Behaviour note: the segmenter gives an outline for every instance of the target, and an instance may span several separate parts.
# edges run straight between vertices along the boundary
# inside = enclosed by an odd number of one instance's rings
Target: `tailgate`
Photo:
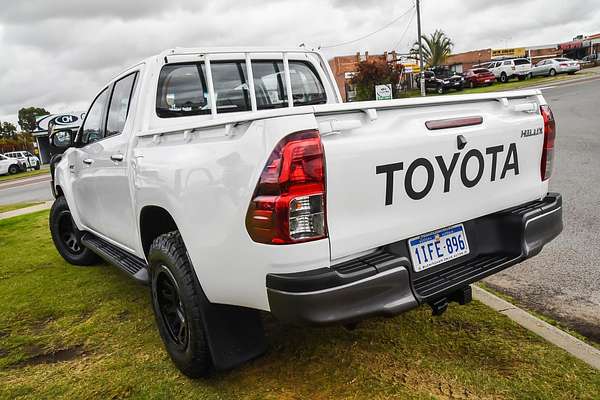
[[[426,104],[424,99],[384,102],[366,102],[315,107],[325,151],[327,184],[327,218],[332,259],[338,259],[450,225],[485,215],[542,197],[547,191],[547,182],[541,182],[540,165],[543,142],[543,120],[538,111],[542,96],[530,92],[528,96],[522,94],[502,101],[475,95],[449,96],[444,100],[428,99],[433,104]],[[454,120],[463,117],[481,117],[481,124],[430,130],[425,125],[427,121]],[[526,103],[532,106],[530,112],[518,110]],[[376,111],[365,112],[366,106]]]

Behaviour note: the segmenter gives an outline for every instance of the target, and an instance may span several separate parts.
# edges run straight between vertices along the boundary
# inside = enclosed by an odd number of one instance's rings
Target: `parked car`
[[[437,94],[442,94],[451,89],[458,90],[463,90],[464,78],[457,74],[451,72],[435,71],[425,71],[425,86],[426,90],[434,90]],[[417,75],[416,80],[418,86],[420,83],[420,75]]]
[[[495,75],[485,68],[468,69],[464,74],[465,84],[472,88],[478,86],[492,85],[496,80]]]
[[[591,63],[600,61],[600,54],[598,53],[594,53],[583,57],[581,61],[584,63]]]
[[[16,159],[10,158],[7,157],[1,154],[0,155],[0,175],[11,174],[15,174],[21,170],[21,167]]]
[[[41,163],[39,158],[28,151],[17,151],[13,152],[5,153],[4,155],[9,158],[17,159],[24,170],[31,168],[38,170],[41,168]]]
[[[445,312],[449,302],[468,303],[471,298],[470,284],[533,257],[562,231],[562,202],[560,194],[547,193],[553,164],[556,127],[552,113],[539,89],[467,95],[343,103],[327,59],[316,50],[239,48],[172,49],[134,65],[104,85],[95,97],[75,138],[67,131],[53,136],[55,146],[71,146],[53,161],[52,190],[56,199],[50,213],[50,230],[55,247],[67,262],[77,265],[95,264],[98,254],[136,280],[147,284],[159,332],[172,361],[185,374],[195,378],[215,369],[229,368],[262,354],[267,346],[259,311],[268,311],[280,320],[302,325],[353,324],[367,317],[396,315],[427,303],[435,316]]]
[[[504,83],[508,82],[511,78],[518,78],[519,80],[523,80],[530,76],[530,74],[532,67],[530,60],[523,58],[512,59],[492,62],[487,67],[494,75],[499,82]]]
[[[577,61],[565,58],[554,58],[542,60],[535,65],[532,69],[531,74],[533,76],[554,76],[561,73],[575,74],[581,67]]]

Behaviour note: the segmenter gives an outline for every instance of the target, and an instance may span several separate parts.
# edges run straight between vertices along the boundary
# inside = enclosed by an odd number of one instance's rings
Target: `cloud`
[[[23,1],[1,0],[2,8],[0,15],[0,120],[16,120],[16,113],[20,107],[39,106],[57,112],[86,108],[93,97],[112,76],[139,60],[173,47],[277,45],[289,47],[304,43],[309,47],[325,46],[349,41],[365,35],[388,23],[414,5],[414,0],[248,0],[191,1],[181,0],[146,0],[142,2],[123,0],[82,1],[78,0],[31,0]],[[555,43],[570,40],[574,35],[596,33],[600,12],[596,0],[505,0],[499,3],[476,0],[422,0],[423,32],[428,33],[439,28],[448,33],[456,45],[455,52],[479,48]],[[368,50],[371,54],[394,49],[406,53],[416,38],[415,20],[408,26],[411,12],[385,30],[352,44],[324,49],[326,57]]]

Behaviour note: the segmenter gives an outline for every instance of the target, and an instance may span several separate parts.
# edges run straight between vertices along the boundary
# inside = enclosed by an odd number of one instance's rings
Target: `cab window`
[[[130,102],[134,87],[137,75],[137,73],[133,73],[115,82],[111,98],[107,116],[106,137],[120,134],[123,131],[129,110]]]
[[[159,76],[156,104],[157,115],[162,118],[207,114],[211,113],[204,63],[182,63],[164,65]],[[246,73],[246,61],[235,60],[231,61],[213,61],[211,67],[217,112],[222,113],[246,111],[251,110],[251,102]],[[288,98],[283,63],[279,60],[252,60],[252,69],[258,110],[288,107]],[[295,106],[318,104],[326,103],[327,99],[324,87],[316,72],[309,63],[298,61],[290,61],[289,66],[293,100]]]
[[[97,96],[89,110],[81,130],[82,134],[82,138],[81,140],[83,144],[89,144],[104,138],[103,125],[103,116],[108,97],[108,88],[106,88]]]

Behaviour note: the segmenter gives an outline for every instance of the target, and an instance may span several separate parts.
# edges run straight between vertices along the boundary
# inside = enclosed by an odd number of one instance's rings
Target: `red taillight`
[[[564,63],[558,64],[562,67],[568,67],[568,64]]]
[[[324,152],[319,133],[316,129],[294,133],[281,140],[271,154],[262,172],[246,216],[247,231],[253,240],[260,243],[277,244],[288,244],[320,239],[327,237],[325,198]]]
[[[542,181],[548,180],[551,177],[552,173],[554,158],[554,146],[556,134],[556,126],[552,111],[548,105],[542,105],[540,108],[544,123],[544,138],[542,155],[540,168]]]

